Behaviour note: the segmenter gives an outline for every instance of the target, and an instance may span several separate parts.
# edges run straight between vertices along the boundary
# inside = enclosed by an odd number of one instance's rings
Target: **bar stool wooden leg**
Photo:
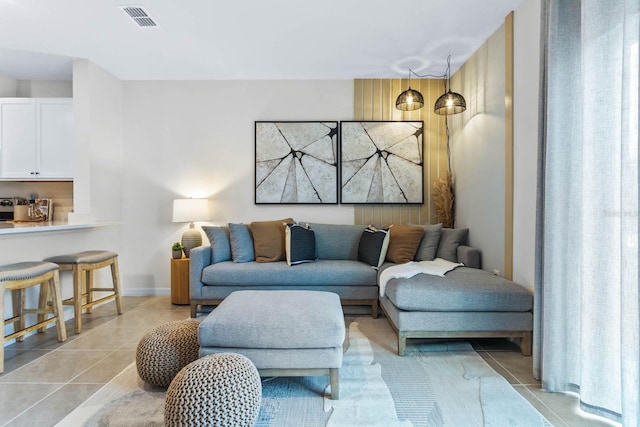
[[[25,296],[24,289],[16,289],[11,292],[12,300],[13,316],[18,318],[13,324],[14,328],[14,333],[25,329],[26,322],[25,315],[23,312],[25,305]],[[16,341],[22,342],[24,340],[24,336],[16,337]]]
[[[79,265],[75,264],[77,265],[73,265],[74,284],[73,288],[74,294],[74,307],[75,329],[75,333],[77,334],[81,333],[82,329],[82,306],[83,290],[86,286],[85,281],[86,276]]]
[[[40,284],[39,301],[38,305],[39,311],[37,318],[39,323],[44,321],[47,317],[47,312],[49,303],[49,299],[52,293],[50,287],[49,281]],[[42,333],[46,331],[46,326],[42,326],[44,327],[38,329],[38,332]],[[55,299],[52,301],[55,302]]]
[[[54,317],[55,315],[57,319],[56,325],[58,337],[58,341],[65,341],[67,337],[64,319],[64,315],[62,303],[62,296],[60,286],[59,275],[59,271],[54,271],[53,277],[49,283],[50,291],[52,296]]]
[[[123,310],[121,296],[121,289],[117,257],[115,257],[111,265],[111,269],[112,281],[114,290],[116,297],[115,297],[117,309],[118,314],[123,314]]]
[[[85,290],[86,298],[86,303],[89,304],[93,302],[94,270],[89,268],[86,272],[86,280],[85,284],[86,286]],[[86,313],[92,313],[92,307],[90,304],[86,309]]]

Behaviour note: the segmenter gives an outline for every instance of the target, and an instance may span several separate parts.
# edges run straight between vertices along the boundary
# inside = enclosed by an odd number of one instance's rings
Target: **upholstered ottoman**
[[[339,399],[339,370],[342,365],[345,334],[345,324],[339,295],[330,292],[314,291],[236,291],[231,294],[201,322],[198,333],[201,356],[219,353],[236,353],[244,355],[252,361],[262,377],[271,376],[330,376],[331,392],[332,399]]]

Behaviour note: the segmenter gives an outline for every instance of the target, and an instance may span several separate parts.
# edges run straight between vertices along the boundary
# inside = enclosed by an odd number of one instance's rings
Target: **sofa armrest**
[[[211,264],[211,245],[204,245],[198,247],[192,248],[190,252],[190,265],[189,288],[190,298],[195,299],[202,299],[202,290],[203,284],[201,280],[202,276],[202,272],[204,268]]]
[[[467,267],[481,269],[481,254],[480,250],[469,246],[464,245],[460,245],[457,250],[458,262],[462,263]]]

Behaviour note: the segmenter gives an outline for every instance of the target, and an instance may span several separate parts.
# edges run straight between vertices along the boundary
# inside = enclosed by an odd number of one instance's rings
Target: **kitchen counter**
[[[65,221],[56,221],[52,222],[0,222],[0,236],[5,235],[28,233],[33,233],[50,232],[72,230],[86,229],[119,225],[122,223],[118,222],[108,222],[88,223],[70,224]]]

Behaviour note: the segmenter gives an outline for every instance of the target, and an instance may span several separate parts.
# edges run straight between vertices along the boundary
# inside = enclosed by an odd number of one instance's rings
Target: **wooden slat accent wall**
[[[444,93],[444,82],[439,79],[411,79],[411,87],[421,92],[425,100],[425,106],[420,110],[406,112],[395,109],[395,101],[399,94],[408,88],[408,79],[355,79],[354,84],[354,120],[424,120],[424,205],[407,205],[371,204],[355,206],[354,223],[364,225],[373,223],[382,224],[394,223],[399,224],[416,223],[414,224],[438,223],[431,195],[432,184],[438,177],[446,175],[447,167],[446,140],[445,119],[432,111],[437,98]]]

